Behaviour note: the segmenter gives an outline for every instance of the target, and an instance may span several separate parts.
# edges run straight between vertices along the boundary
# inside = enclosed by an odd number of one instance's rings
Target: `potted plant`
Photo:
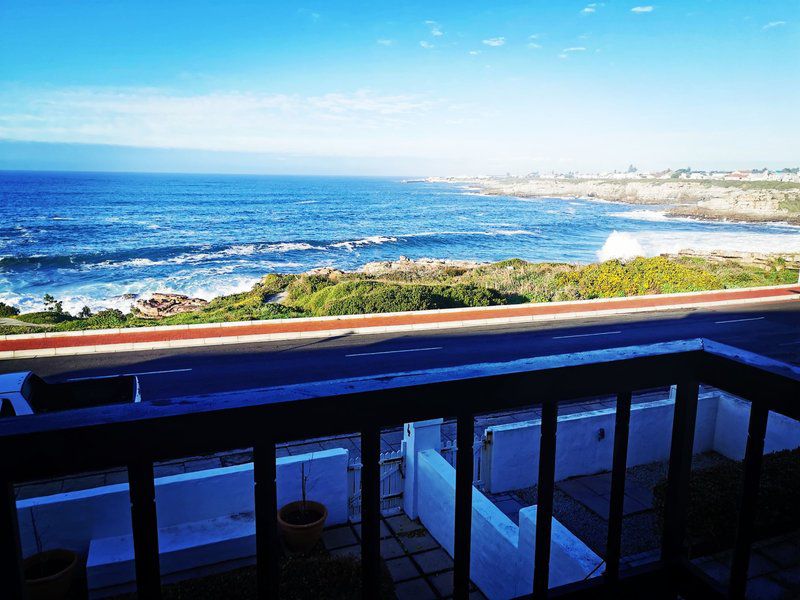
[[[306,464],[301,462],[301,500],[291,502],[283,506],[278,512],[278,522],[287,546],[291,551],[304,553],[310,551],[317,543],[321,535],[328,513],[327,508],[321,503],[307,500],[307,486],[310,475],[310,468],[311,462],[309,461],[309,474],[306,473]]]
[[[78,560],[77,554],[71,550],[63,549],[55,549],[44,551],[37,525],[34,512],[31,510],[31,517],[32,527],[37,549],[36,553],[26,558],[23,562],[23,566],[29,600],[56,600],[65,598],[69,594]]]

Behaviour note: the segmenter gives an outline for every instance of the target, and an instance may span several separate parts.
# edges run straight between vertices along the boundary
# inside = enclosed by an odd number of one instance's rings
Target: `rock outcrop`
[[[369,275],[378,275],[395,272],[411,272],[434,271],[444,268],[449,267],[464,269],[475,269],[483,264],[475,261],[425,258],[417,259],[411,259],[401,255],[397,261],[379,261],[366,263],[357,271]]]
[[[752,252],[722,251],[699,251],[688,249],[679,251],[677,254],[665,255],[669,258],[695,257],[716,262],[724,262],[733,261],[745,265],[758,266],[764,268],[770,267],[796,269],[800,268],[800,254],[795,253],[779,254]]]
[[[653,205],[670,206],[666,214],[670,216],[717,220],[734,220],[754,222],[786,222],[800,225],[800,186],[791,186],[775,183],[773,187],[766,181],[763,186],[745,182],[728,182],[648,179],[631,181],[603,179],[580,180],[491,178],[493,179],[430,179],[434,181],[465,184],[488,195],[504,195],[522,197],[547,197],[586,198],[641,205]]]
[[[207,305],[208,301],[198,298],[191,298],[185,295],[169,293],[155,293],[148,299],[141,299],[136,301],[133,306],[134,311],[144,318],[160,318],[201,309]]]

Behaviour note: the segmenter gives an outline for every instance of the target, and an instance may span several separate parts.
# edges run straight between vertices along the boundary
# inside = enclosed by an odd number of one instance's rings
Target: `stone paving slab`
[[[794,532],[783,536],[757,542],[752,547],[746,595],[747,600],[781,600],[791,598],[800,598],[800,532]],[[730,567],[731,553],[730,551],[711,556],[705,557],[692,561],[711,577],[726,586],[730,577]]]
[[[421,600],[427,598],[438,600],[452,597],[452,587],[453,561],[418,520],[411,520],[404,514],[381,518],[381,532],[388,532],[388,536],[381,540],[381,553],[395,586],[398,599]],[[360,558],[361,554],[359,538],[360,524],[347,524],[326,529],[323,533],[323,545],[333,556],[352,556]],[[485,600],[485,596],[471,583],[470,600]],[[407,541],[424,541],[420,549],[407,545]]]

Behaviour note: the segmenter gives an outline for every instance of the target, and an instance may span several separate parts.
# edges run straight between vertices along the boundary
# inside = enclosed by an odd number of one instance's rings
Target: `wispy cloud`
[[[324,146],[328,152],[337,152],[357,140],[368,140],[377,131],[406,131],[408,127],[418,125],[441,101],[418,95],[382,95],[370,90],[309,96],[293,94],[273,94],[224,92],[194,95],[186,94],[178,95],[165,90],[149,88],[98,88],[82,87],[57,90],[31,89],[22,94],[0,90],[0,138],[44,142],[107,144],[144,147],[253,152],[306,152],[314,154]],[[15,105],[13,113],[7,109]]]
[[[526,45],[530,48],[533,49],[539,49],[543,47],[539,44],[534,42],[530,42]]]
[[[432,20],[428,20],[424,22],[430,29],[431,35],[438,37],[444,35],[444,33],[439,23]]]
[[[419,42],[420,46],[425,49],[431,49],[435,47],[433,43],[423,40]]]
[[[581,52],[585,51],[587,49],[584,47],[570,47],[562,49],[562,53]]]
[[[505,45],[505,37],[495,37],[493,38],[489,38],[482,41],[483,44],[492,47],[497,47]]]
[[[785,26],[787,22],[783,21],[771,21],[762,27],[762,30],[768,30],[777,27]]]
[[[596,13],[598,8],[604,6],[604,3],[590,3],[585,6],[580,12],[582,14],[587,15],[591,14]]]
[[[646,5],[644,6],[636,6],[630,9],[632,13],[640,14],[653,12],[654,8],[654,6],[650,5]]]
[[[394,45],[395,41],[391,39],[380,39],[376,40],[376,43],[383,46],[390,46]]]
[[[476,56],[481,54],[481,51],[477,50],[472,50],[467,53],[470,55]]]

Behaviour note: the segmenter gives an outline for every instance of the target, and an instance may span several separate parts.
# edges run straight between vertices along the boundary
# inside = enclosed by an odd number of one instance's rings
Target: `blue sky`
[[[800,1],[693,0],[646,4],[613,1],[593,3],[564,0],[513,2],[266,2],[28,1],[6,0],[0,4],[0,168],[39,168],[411,174],[485,173],[625,168],[631,162],[650,169],[691,165],[696,168],[781,167],[800,163]]]

